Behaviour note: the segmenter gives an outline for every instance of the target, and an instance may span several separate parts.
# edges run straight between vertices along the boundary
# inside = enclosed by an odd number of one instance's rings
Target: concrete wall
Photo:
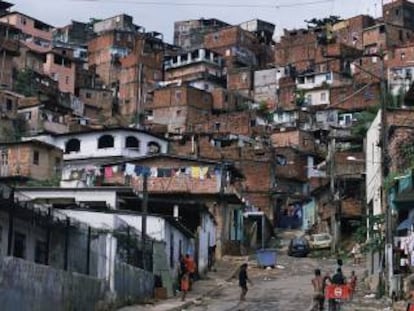
[[[23,311],[38,311],[83,310],[94,310],[98,302],[103,300],[105,292],[105,281],[77,274],[73,274],[25,261],[17,258],[6,257],[0,259],[0,304],[3,311],[12,311],[16,310]]]
[[[367,133],[366,140],[366,196],[368,204],[372,202],[373,206],[373,211],[374,215],[380,214],[382,213],[381,200],[381,181],[382,177],[381,162],[382,159],[381,154],[381,147],[379,147],[380,139],[380,132],[381,112],[379,112],[374,120],[371,125]]]
[[[146,299],[151,298],[153,294],[154,282],[154,278],[153,274],[146,271],[121,262],[115,262],[115,285],[116,297],[119,303],[123,302],[142,301]]]

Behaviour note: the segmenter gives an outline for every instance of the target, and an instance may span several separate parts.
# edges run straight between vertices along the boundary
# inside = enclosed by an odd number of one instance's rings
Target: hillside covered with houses
[[[85,22],[74,21],[63,27],[56,27],[13,9],[13,3],[0,1],[0,255],[6,259],[0,268],[10,287],[36,275],[44,278],[40,297],[46,298],[52,292],[49,269],[55,269],[54,282],[75,285],[59,296],[61,300],[90,306],[108,299],[108,292],[117,304],[151,297],[156,283],[171,297],[174,293],[180,256],[189,253],[195,258],[199,274],[204,276],[223,255],[242,254],[264,247],[279,230],[289,229],[332,234],[334,252],[344,251],[357,232],[364,231],[361,243],[383,242],[386,234],[396,235],[398,225],[407,220],[414,224],[412,171],[414,164],[414,1],[398,0],[383,4],[382,18],[360,15],[345,19],[335,16],[304,22],[302,29],[284,29],[281,38],[275,41],[275,24],[257,18],[234,26],[215,18],[175,21],[173,43],[167,43],[161,33],[146,30],[126,14]],[[390,232],[379,219],[389,212]],[[380,259],[373,256],[372,272],[381,268]],[[20,271],[14,282],[10,271]]]

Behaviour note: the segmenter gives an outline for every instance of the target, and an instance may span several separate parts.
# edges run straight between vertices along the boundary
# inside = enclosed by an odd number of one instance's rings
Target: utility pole
[[[142,226],[141,230],[142,238],[142,259],[143,269],[146,270],[146,241],[147,225],[148,203],[148,174],[146,171],[143,175],[143,190],[142,211]]]
[[[381,82],[380,86],[381,94],[381,142],[382,146],[381,151],[381,196],[382,204],[385,214],[385,251],[384,249],[385,263],[386,281],[389,290],[389,294],[391,294],[391,284],[393,276],[393,254],[392,231],[392,219],[391,208],[388,203],[387,189],[384,188],[384,182],[388,174],[388,158],[387,154],[388,138],[387,111],[387,88],[385,75],[384,54],[385,53],[381,52]]]
[[[331,233],[333,237],[333,240],[331,244],[331,254],[335,254],[337,250],[338,238],[338,225],[337,221],[338,217],[337,212],[337,203],[335,193],[335,153],[336,145],[335,130],[333,136],[330,140],[329,153],[330,170],[329,168],[330,174],[330,186],[331,202],[332,202],[330,219],[331,227]]]

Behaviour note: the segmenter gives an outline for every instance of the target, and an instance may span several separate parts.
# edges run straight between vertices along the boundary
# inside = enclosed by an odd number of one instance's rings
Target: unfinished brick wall
[[[380,95],[380,87],[379,82],[364,87],[363,91],[356,92],[364,86],[362,85],[355,85],[352,87],[348,86],[344,86],[334,87],[330,89],[330,97],[331,107],[348,110],[350,111],[355,110],[363,110],[372,107],[376,106],[381,102]]]
[[[91,107],[97,108],[98,111],[103,111],[101,112],[104,116],[108,117],[112,115],[112,103],[113,99],[111,91],[106,89],[88,89],[84,88],[79,90],[79,97],[82,102]]]
[[[390,138],[389,136],[388,153],[389,168],[391,172],[396,172],[403,173],[405,169],[409,168],[412,164],[412,157],[410,156],[411,152],[411,147],[414,143],[414,128],[398,127],[393,129]]]
[[[271,136],[271,140],[272,144],[275,148],[282,147],[290,147],[294,148],[303,152],[315,152],[316,148],[315,147],[315,141],[314,136],[310,133],[299,130],[289,130],[285,131],[274,132]]]
[[[310,60],[315,60],[317,56],[320,52],[317,47],[317,36],[322,30],[313,29],[315,30],[301,29],[289,31],[285,29],[283,35],[280,40],[276,45],[275,50],[275,61],[277,66],[286,66],[289,64],[294,65],[298,71],[301,71],[307,69],[311,63]]]
[[[302,181],[307,181],[307,156],[294,149],[290,148],[276,148],[274,152],[276,157],[274,162],[275,176],[278,178],[290,179],[294,179]],[[277,159],[281,159],[278,162]]]
[[[143,37],[136,35],[134,38],[135,43],[134,50],[128,55],[120,59],[121,65],[121,69],[119,73],[119,88],[120,114],[126,116],[130,116],[143,111],[144,107],[152,100],[147,94],[154,89],[157,82],[161,81],[163,76],[162,68],[163,58],[163,51],[153,46]]]
[[[298,107],[296,103],[296,94],[295,92],[296,88],[296,84],[295,79],[294,79],[290,77],[284,77],[279,80],[279,95],[278,104],[277,108],[281,109],[286,110],[296,109]]]
[[[336,42],[345,44],[359,49],[363,49],[363,29],[374,25],[375,23],[374,18],[368,15],[357,15],[359,16],[352,17],[333,25],[333,30],[336,38]]]
[[[42,145],[23,143],[25,144],[16,144],[5,146],[0,146],[0,149],[5,148],[8,154],[8,176],[21,176],[37,180],[47,180],[53,178],[56,173],[56,164],[59,163],[59,166],[62,162],[62,153],[61,149],[45,147]],[[38,164],[34,164],[34,153],[36,150],[39,154],[39,160]]]
[[[245,68],[237,69],[229,70],[227,77],[227,89],[232,91],[236,91],[245,95],[246,96],[252,96],[254,73],[253,69]]]
[[[251,136],[252,132],[252,127],[256,126],[254,122],[255,122],[256,116],[254,112],[248,111],[242,111],[238,112],[234,112],[217,115],[210,115],[202,116],[202,118],[194,121],[194,132],[197,133],[227,134],[242,135]]]

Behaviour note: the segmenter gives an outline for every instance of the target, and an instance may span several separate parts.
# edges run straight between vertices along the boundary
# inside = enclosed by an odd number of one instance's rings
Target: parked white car
[[[322,233],[318,234],[312,234],[309,238],[309,243],[311,248],[314,249],[321,249],[330,248],[331,246],[332,238],[330,234],[326,233]]]

